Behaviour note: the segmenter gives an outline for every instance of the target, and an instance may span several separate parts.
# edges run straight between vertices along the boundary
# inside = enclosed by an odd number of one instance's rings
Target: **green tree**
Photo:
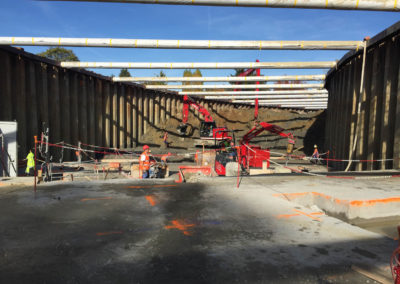
[[[122,68],[124,69],[121,69],[119,76],[120,77],[131,77],[131,75],[127,68]]]
[[[183,73],[183,77],[202,77],[202,74],[200,70],[198,69],[192,72],[191,70],[186,69]],[[183,82],[183,85],[203,85],[203,82]],[[190,89],[190,91],[203,91],[203,89]]]
[[[145,85],[167,85],[167,82],[144,82]],[[161,70],[159,74],[157,74],[159,75],[155,74],[155,77],[166,77],[166,74]]]
[[[155,76],[157,77],[161,77],[159,78],[163,77],[166,77],[166,74],[161,70],[159,74],[157,75]],[[167,85],[167,82],[153,82],[153,84],[158,85]]]
[[[56,47],[52,48],[48,48],[45,52],[39,53],[37,55],[51,59],[57,61],[79,61],[78,57],[75,54],[72,50],[63,48],[61,47]]]

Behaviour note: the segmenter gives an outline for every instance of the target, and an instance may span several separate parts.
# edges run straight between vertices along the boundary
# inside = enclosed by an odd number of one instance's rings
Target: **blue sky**
[[[400,13],[389,12],[291,9],[264,8],[216,7],[103,3],[69,2],[45,2],[22,0],[0,0],[0,36],[93,37],[120,38],[179,39],[252,40],[361,40],[366,36],[373,36],[396,22],[400,20]],[[347,52],[343,51],[239,51],[217,50],[178,50],[83,48],[72,48],[82,61],[183,62],[209,62],[254,61],[258,59],[262,61],[327,61],[339,59]],[[328,70],[262,70],[262,75],[297,74],[320,74]],[[232,74],[234,70],[202,70],[203,76],[226,76]],[[152,76],[160,70],[129,70],[133,76]],[[165,70],[166,76],[181,76],[184,70]],[[118,75],[119,70],[97,70],[93,71],[107,75]],[[23,47],[28,51],[34,53],[44,51],[46,47]]]

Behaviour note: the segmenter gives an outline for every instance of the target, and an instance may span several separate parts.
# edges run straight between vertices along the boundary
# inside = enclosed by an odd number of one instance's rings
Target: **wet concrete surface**
[[[157,183],[124,181],[73,183],[40,186],[35,196],[31,188],[0,193],[0,283],[369,283],[374,282],[351,270],[351,265],[355,263],[366,263],[378,266],[388,266],[391,252],[397,246],[394,241],[381,235],[370,232],[280,198],[272,197],[276,190],[268,187],[268,178],[262,179],[264,186],[245,180],[239,189],[234,188],[235,179],[223,179],[201,184],[175,184],[170,181]]]

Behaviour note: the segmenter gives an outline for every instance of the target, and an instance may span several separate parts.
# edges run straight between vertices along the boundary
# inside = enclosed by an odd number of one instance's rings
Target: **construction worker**
[[[228,148],[227,146],[227,151],[228,153],[229,159],[233,161],[237,161],[237,151],[233,141],[230,141],[230,144]]]
[[[165,145],[167,149],[168,147],[169,149],[169,144],[167,140],[168,138],[168,132],[166,131],[164,132],[163,141]]]
[[[161,163],[162,163],[166,164],[167,162],[168,157],[172,155],[170,152],[166,154],[164,154],[161,158]]]
[[[158,176],[159,178],[164,177],[166,176],[168,168],[167,165],[167,161],[168,157],[172,155],[170,152],[166,154],[164,154],[161,158],[161,162],[159,176]]]
[[[25,170],[26,175],[30,175],[30,172],[32,168],[34,171],[35,165],[34,155],[32,151],[33,150],[30,150],[25,160],[27,160],[27,164],[26,171]]]
[[[139,163],[139,170],[141,174],[141,178],[149,178],[150,174],[149,172],[150,170],[150,159],[149,155],[150,149],[148,145],[144,145],[143,148],[143,152],[140,156]]]
[[[311,162],[316,164],[318,163],[319,155],[318,149],[317,145],[314,145],[314,153],[313,151]]]

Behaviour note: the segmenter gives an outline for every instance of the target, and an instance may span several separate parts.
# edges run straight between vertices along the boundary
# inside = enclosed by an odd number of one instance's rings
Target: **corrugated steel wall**
[[[107,147],[130,148],[141,142],[141,137],[151,127],[156,127],[161,122],[173,116],[180,116],[182,109],[182,101],[180,96],[173,93],[146,89],[139,85],[126,83],[114,83],[107,77],[83,70],[79,71],[61,68],[56,62],[39,57],[16,48],[6,47],[0,47],[0,121],[18,121],[18,140],[20,157],[25,157],[30,147],[34,146],[34,135],[39,135],[42,129],[42,121],[50,127],[50,141],[54,143],[62,141],[76,146],[79,140],[83,143]],[[214,109],[232,104],[213,101],[207,101],[208,107]],[[68,159],[70,153],[66,153]]]
[[[352,159],[363,160],[371,160],[390,159],[385,161],[356,162],[352,164],[351,170],[371,170],[398,169],[400,165],[400,53],[400,21],[368,41],[364,82],[364,90],[361,97],[361,112],[357,116],[357,111],[360,92],[360,87],[362,64],[362,52],[348,52],[338,64],[337,68],[329,72],[326,81],[326,87],[329,92],[329,96],[325,134],[325,149],[330,151],[330,158],[349,159],[355,135],[357,136],[356,150]],[[348,162],[329,162],[336,170],[342,170],[346,168]]]

